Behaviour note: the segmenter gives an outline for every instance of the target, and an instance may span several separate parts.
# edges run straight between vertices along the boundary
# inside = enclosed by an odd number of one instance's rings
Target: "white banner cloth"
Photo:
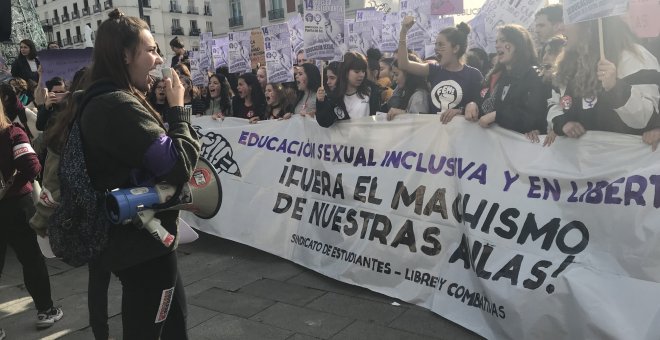
[[[654,152],[636,136],[589,131],[578,140],[560,137],[551,148],[528,142],[522,135],[496,127],[483,129],[458,117],[446,126],[432,115],[406,115],[398,120],[378,122],[369,117],[322,128],[312,119],[297,116],[288,121],[266,121],[253,124],[229,117],[222,122],[203,117],[192,120],[201,133],[202,152],[221,172],[224,199],[217,217],[203,221],[186,212],[182,218],[201,230],[278,255],[330,277],[420,305],[487,338],[536,339],[660,339],[660,167],[660,152]]]

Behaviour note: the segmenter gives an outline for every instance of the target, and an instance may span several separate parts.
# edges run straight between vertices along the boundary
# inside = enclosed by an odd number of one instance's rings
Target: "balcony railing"
[[[268,12],[268,19],[270,20],[274,20],[283,19],[284,17],[284,9],[282,8],[278,8],[280,9],[276,9],[270,10]]]
[[[179,26],[175,27],[173,25],[172,29],[171,27],[172,35],[183,35],[184,33],[183,28]]]
[[[179,4],[171,2],[170,5],[170,12],[177,13],[182,13],[181,6]]]
[[[204,15],[208,16],[212,16],[212,13],[210,5],[205,5],[204,8]]]
[[[84,8],[82,10],[82,15],[85,16],[90,15],[90,8],[88,7]]]
[[[56,25],[60,23],[60,21],[58,17],[54,17],[52,20],[51,18],[53,25]]]
[[[52,27],[53,23],[52,22],[50,19],[44,19],[46,20],[41,20],[40,22],[42,27]]]
[[[67,22],[69,21],[69,17],[68,14],[65,14],[61,15],[61,21],[62,23]]]
[[[71,14],[71,18],[72,20],[77,19],[81,18],[80,17],[79,13],[76,11],[72,11]]]
[[[194,14],[198,15],[199,14],[199,10],[198,7],[194,6],[188,6],[187,11],[188,14]]]
[[[76,44],[81,43],[82,41],[81,36],[79,35],[77,35],[72,37],[73,39],[73,43]]]
[[[191,28],[190,31],[190,36],[199,36],[201,32],[202,31],[198,28]]]
[[[94,5],[93,6],[93,12],[96,13],[100,13],[101,11],[100,4],[96,4]]]
[[[238,16],[236,17],[230,17],[229,20],[229,27],[243,26],[243,16]]]
[[[109,9],[113,7],[112,1],[110,0],[104,2],[104,9]]]
[[[67,38],[62,39],[62,43],[61,46],[66,46],[71,45],[71,39],[67,37]]]

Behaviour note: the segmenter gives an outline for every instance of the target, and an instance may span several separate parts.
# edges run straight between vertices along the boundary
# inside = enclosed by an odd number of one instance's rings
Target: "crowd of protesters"
[[[14,249],[23,267],[25,284],[37,307],[37,328],[47,327],[62,318],[63,311],[52,304],[47,270],[34,235],[46,235],[45,225],[59,198],[57,171],[59,155],[72,122],[79,118],[91,181],[99,191],[160,180],[176,183],[187,181],[200,149],[190,125],[190,115],[209,116],[218,121],[232,116],[256,123],[265,120],[285,120],[297,115],[316,120],[321,127],[330,127],[341,121],[385,113],[388,121],[405,114],[435,114],[444,125],[460,115],[486,129],[494,125],[522,134],[531,141],[551,145],[558,137],[578,138],[591,130],[638,135],[655,150],[660,138],[660,120],[658,116],[660,71],[657,58],[641,45],[621,17],[603,18],[603,32],[607,37],[601,57],[597,21],[563,25],[561,6],[551,5],[536,13],[535,37],[524,27],[509,23],[498,28],[494,55],[477,48],[468,49],[470,27],[464,23],[442,30],[435,39],[435,56],[423,60],[408,48],[405,35],[415,22],[413,17],[403,18],[398,50],[388,57],[372,47],[366,56],[349,50],[340,62],[331,62],[320,68],[299,51],[293,71],[294,83],[267,83],[266,67],[260,66],[252,72],[231,75],[225,67],[209,74],[207,86],[193,86],[187,50],[178,37],[169,42],[174,55],[169,65],[176,71],[171,77],[155,78],[149,73],[164,62],[147,25],[140,19],[125,16],[116,9],[99,29],[91,67],[81,70],[70,85],[60,77],[44,80],[35,45],[29,40],[20,41],[20,54],[11,68],[12,78],[0,84],[0,166],[0,210],[4,221],[0,231],[0,275],[7,244]],[[123,288],[122,315],[125,339],[185,339],[185,301],[173,248],[154,247],[152,237],[136,228],[125,227],[111,232],[108,250],[98,261],[90,262],[90,322],[96,339],[108,339],[106,290],[112,271],[120,278]],[[173,296],[162,320],[153,323],[154,314],[162,313],[161,293],[169,288]],[[176,236],[176,211],[159,216],[165,227]],[[34,179],[40,178],[44,188],[35,206],[32,196]],[[74,107],[83,100],[86,104],[76,118]]]

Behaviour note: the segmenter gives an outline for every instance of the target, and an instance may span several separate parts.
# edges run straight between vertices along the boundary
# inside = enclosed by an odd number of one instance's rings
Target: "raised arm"
[[[401,29],[398,49],[397,54],[398,64],[398,68],[410,74],[427,77],[429,73],[429,68],[428,64],[413,62],[408,60],[408,53],[406,39],[407,34],[410,29],[415,24],[414,17],[410,16],[406,16],[403,20]]]

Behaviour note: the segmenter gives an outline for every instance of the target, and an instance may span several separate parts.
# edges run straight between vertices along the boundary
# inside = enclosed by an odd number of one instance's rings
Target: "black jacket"
[[[521,133],[525,133],[535,130],[545,133],[547,129],[546,116],[547,99],[549,98],[549,92],[533,65],[525,68],[514,68],[510,71],[503,70],[491,91],[490,84],[482,90],[482,94],[478,104],[481,116],[496,110],[496,123],[501,127]]]
[[[27,81],[31,80],[35,82],[35,83],[39,81],[39,76],[38,72],[32,72],[29,63],[25,57],[21,55],[15,61],[12,66],[11,71],[12,76],[15,77],[21,78]],[[34,58],[38,68],[40,64],[39,58]]]

